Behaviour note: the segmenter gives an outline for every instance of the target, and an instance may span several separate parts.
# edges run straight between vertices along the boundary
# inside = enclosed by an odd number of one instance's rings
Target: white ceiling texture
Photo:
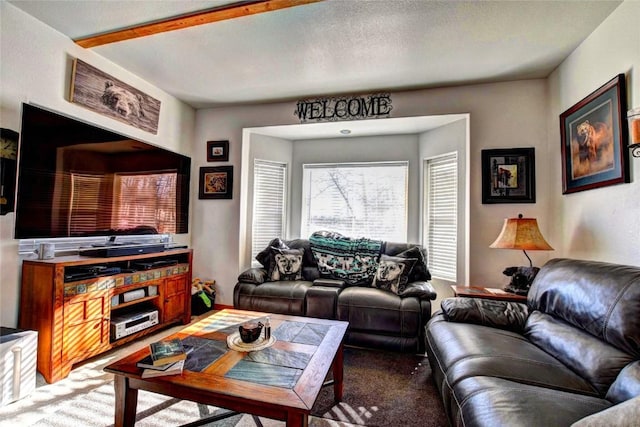
[[[92,47],[95,52],[196,108],[290,100],[324,95],[353,94],[547,77],[621,2],[604,0],[502,1],[360,0],[325,0]],[[230,1],[172,0],[92,0],[39,1],[33,0],[10,0],[12,4],[74,40],[191,13],[238,3]]]

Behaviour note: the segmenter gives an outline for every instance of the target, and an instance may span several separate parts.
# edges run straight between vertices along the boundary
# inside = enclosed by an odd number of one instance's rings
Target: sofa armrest
[[[529,313],[527,305],[521,303],[498,300],[476,298],[458,297],[447,298],[442,301],[441,307],[446,320],[454,322],[472,323],[517,332],[522,332]]]
[[[257,285],[259,285],[267,281],[268,271],[264,268],[250,268],[242,272],[238,277],[239,282],[251,283]]]
[[[344,280],[335,279],[323,278],[318,278],[313,281],[313,286],[319,286],[335,288],[342,288],[346,287],[346,284]]]
[[[401,298],[411,297],[415,297],[419,299],[436,300],[437,294],[432,286],[430,282],[422,281],[414,281],[416,282],[411,282],[406,285],[403,291],[398,294]]]

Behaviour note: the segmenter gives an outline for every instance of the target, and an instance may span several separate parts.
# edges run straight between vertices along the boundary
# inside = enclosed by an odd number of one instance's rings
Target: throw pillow
[[[272,263],[272,248],[288,249],[287,245],[279,238],[275,238],[269,242],[268,246],[256,255],[255,258],[264,268],[269,269]]]
[[[431,280],[431,275],[429,270],[427,266],[427,260],[426,254],[424,248],[419,246],[415,246],[396,255],[397,257],[408,258],[415,258],[416,262],[409,278],[409,282],[420,281],[427,281]]]
[[[302,280],[302,261],[304,253],[304,249],[284,249],[273,247],[271,249],[272,253],[271,262],[268,273],[268,276],[271,281],[281,281]]]
[[[381,255],[377,270],[372,283],[373,287],[389,291],[398,294],[403,292],[416,260],[415,258],[408,258],[388,256],[389,255]]]

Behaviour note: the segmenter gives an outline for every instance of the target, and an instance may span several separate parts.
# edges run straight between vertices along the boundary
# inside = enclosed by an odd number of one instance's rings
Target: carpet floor
[[[334,406],[332,386],[323,388],[312,411],[310,426],[315,427],[334,426],[338,427],[365,426],[446,426],[447,422],[440,399],[433,383],[428,362],[424,356],[401,354],[345,347],[344,392],[343,401]],[[108,359],[85,364],[73,370],[68,378],[54,384],[39,386],[32,395],[4,407],[0,408],[0,426],[76,427],[113,427],[114,399],[113,376],[102,371],[102,367],[120,357],[112,354]],[[227,410],[167,397],[153,393],[140,391],[136,427],[177,426],[186,424]],[[241,414],[206,425],[212,427],[284,427],[283,422]]]

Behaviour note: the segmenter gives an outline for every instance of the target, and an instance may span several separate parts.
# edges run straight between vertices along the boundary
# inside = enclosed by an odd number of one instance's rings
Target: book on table
[[[177,362],[170,362],[165,364],[159,365],[155,365],[151,354],[150,354],[136,363],[137,367],[144,369],[151,369],[163,371],[167,369]],[[183,344],[183,347],[187,356],[195,348],[192,346]]]
[[[174,338],[172,339],[166,339],[151,343],[150,346],[150,356],[152,360],[152,365],[155,366],[165,365],[171,363],[187,359],[187,353],[180,339],[178,338]]]
[[[141,375],[142,378],[149,378],[162,376],[175,375],[181,374],[184,368],[185,360],[182,360],[168,364],[166,370],[161,370],[150,368],[144,369]]]

